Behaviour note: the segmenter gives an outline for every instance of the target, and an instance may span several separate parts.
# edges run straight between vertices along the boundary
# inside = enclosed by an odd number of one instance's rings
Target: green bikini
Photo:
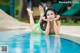
[[[39,44],[42,39],[43,41],[45,33],[44,32],[41,28],[39,23],[38,23],[34,25],[36,26],[35,27],[33,33],[35,42],[37,43],[35,44]],[[40,40],[38,40],[36,39],[38,34],[37,35],[36,29],[39,28],[41,32]]]
[[[41,34],[45,34],[43,30],[41,29],[40,24],[41,23],[37,23],[36,25],[35,23],[35,27],[33,33],[36,34],[37,34],[36,29],[39,28],[41,33]],[[54,32],[50,34],[55,34],[55,32]]]
[[[44,32],[41,28],[39,23],[35,24],[35,27],[33,33],[36,34],[37,34],[36,29],[39,28],[42,35],[43,33],[44,35]]]
[[[35,24],[35,27],[33,32],[34,38],[34,40],[37,44],[41,42],[40,41],[44,39],[45,35],[44,31],[42,30],[39,23]],[[39,28],[41,33],[40,40],[38,40],[36,39],[38,34],[37,35],[36,29]],[[54,34],[56,33],[51,33]]]

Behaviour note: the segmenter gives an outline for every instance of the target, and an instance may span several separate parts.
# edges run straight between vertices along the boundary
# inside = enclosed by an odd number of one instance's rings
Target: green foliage
[[[80,21],[77,22],[79,23],[74,23],[74,21],[73,20],[69,20],[69,22],[68,23],[62,22],[61,21],[61,25],[72,26],[80,26]]]
[[[0,0],[0,2],[4,2],[9,2],[9,0],[5,0],[5,1],[4,0]]]
[[[9,5],[9,0],[5,0],[4,2],[4,0],[0,0],[0,5]]]
[[[21,6],[16,6],[15,9],[17,11],[19,11],[20,7]]]

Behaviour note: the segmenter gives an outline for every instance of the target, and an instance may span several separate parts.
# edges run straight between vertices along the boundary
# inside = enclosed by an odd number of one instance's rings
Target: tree
[[[20,6],[19,17],[22,19],[27,18],[27,10],[26,12],[27,4],[27,0],[19,0],[20,2]]]

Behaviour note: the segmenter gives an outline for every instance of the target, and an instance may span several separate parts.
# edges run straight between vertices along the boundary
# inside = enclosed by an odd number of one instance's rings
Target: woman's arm
[[[58,34],[60,31],[60,26],[61,24],[59,20],[57,22]]]
[[[55,22],[54,25],[55,25],[56,35],[59,35],[60,29],[60,21],[59,20]]]
[[[55,20],[54,22],[54,30],[57,36],[58,35],[59,35],[58,25],[57,24]]]
[[[50,26],[50,22],[48,21],[47,20],[47,24],[45,32],[46,35],[49,35]]]
[[[54,20],[54,29],[57,37],[59,37],[60,27],[60,21],[59,20],[55,20],[61,17],[59,16],[55,19]]]

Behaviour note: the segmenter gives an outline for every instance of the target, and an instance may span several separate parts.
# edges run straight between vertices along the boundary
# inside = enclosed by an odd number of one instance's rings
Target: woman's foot
[[[44,14],[44,10],[43,6],[39,5],[39,8],[40,16],[43,16]]]
[[[28,15],[31,16],[33,15],[33,11],[29,8],[25,9],[28,11]]]

